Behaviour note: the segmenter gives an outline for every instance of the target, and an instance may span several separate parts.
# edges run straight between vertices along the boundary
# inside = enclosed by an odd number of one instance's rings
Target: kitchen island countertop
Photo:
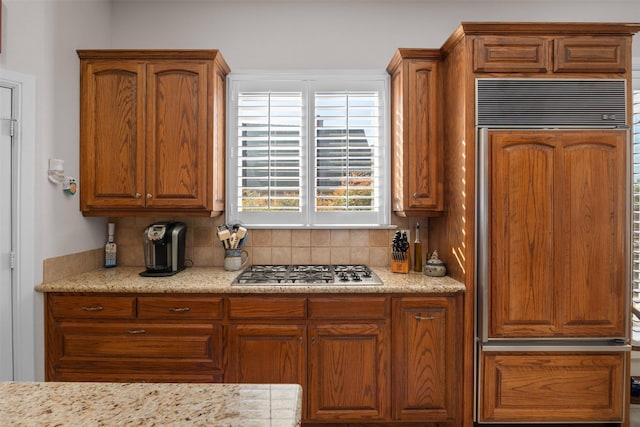
[[[35,289],[40,292],[86,292],[141,293],[228,293],[232,294],[245,293],[379,293],[456,293],[465,291],[465,285],[449,277],[430,277],[420,273],[412,272],[405,274],[393,273],[387,268],[371,268],[382,279],[383,285],[371,286],[336,284],[332,285],[317,284],[283,285],[274,284],[264,285],[232,285],[233,281],[240,271],[227,271],[220,267],[196,267],[188,268],[172,276],[166,277],[143,277],[139,275],[143,267],[117,267],[108,269],[102,268],[56,281],[40,284]]]
[[[103,426],[112,425],[143,426],[160,425],[183,426],[265,427],[283,427],[300,426],[302,387],[294,384],[168,384],[146,383],[85,383],[43,382],[28,383],[2,382],[0,386],[0,411],[3,425],[38,426],[48,425],[65,426]]]

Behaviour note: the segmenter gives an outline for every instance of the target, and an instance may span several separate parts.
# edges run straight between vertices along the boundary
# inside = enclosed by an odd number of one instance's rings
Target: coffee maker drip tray
[[[174,275],[183,269],[179,270],[174,270],[170,268],[166,268],[168,269],[160,270],[146,270],[142,272],[139,273],[140,276],[147,277],[165,277]]]

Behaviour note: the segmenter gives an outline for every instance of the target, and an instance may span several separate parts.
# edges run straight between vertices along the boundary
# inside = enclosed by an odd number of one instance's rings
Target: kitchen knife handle
[[[82,310],[92,312],[102,311],[104,308],[103,306],[97,305],[98,306],[90,307],[84,306],[83,305]]]
[[[134,335],[137,334],[145,334],[146,332],[146,330],[145,329],[133,330],[130,329],[125,331],[127,332],[125,333]]]
[[[419,315],[416,315],[415,318],[417,320],[433,320],[436,318],[432,316],[427,317]]]
[[[168,310],[172,312],[182,313],[183,312],[189,312],[191,308],[187,307],[170,307]]]

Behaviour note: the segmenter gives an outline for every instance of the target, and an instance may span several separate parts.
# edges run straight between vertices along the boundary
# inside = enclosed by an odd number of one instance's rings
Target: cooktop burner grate
[[[296,265],[253,265],[247,268],[237,276],[233,283],[234,285],[251,284],[298,285],[321,284],[334,285],[338,284],[353,285],[381,285],[382,283],[375,273],[365,265],[328,265],[298,264]]]

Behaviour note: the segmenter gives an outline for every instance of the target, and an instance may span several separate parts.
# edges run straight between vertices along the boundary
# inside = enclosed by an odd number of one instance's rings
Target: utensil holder
[[[394,260],[393,258],[393,254],[392,252],[391,267],[391,272],[396,273],[409,273],[411,255],[410,257],[410,250],[405,253],[406,256],[404,260],[400,261]]]

